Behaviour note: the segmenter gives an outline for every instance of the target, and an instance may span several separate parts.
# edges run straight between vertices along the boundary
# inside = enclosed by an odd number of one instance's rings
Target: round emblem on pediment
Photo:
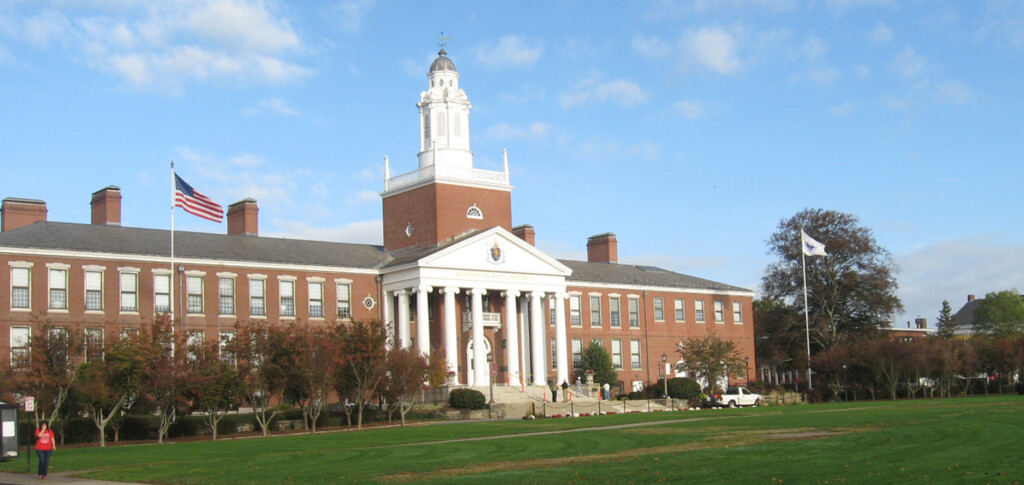
[[[369,295],[363,299],[363,304],[368,310],[372,309],[375,305],[376,303],[372,296]]]
[[[404,232],[408,236],[406,237],[411,237],[413,233],[414,229],[413,225],[409,222],[406,227]]]

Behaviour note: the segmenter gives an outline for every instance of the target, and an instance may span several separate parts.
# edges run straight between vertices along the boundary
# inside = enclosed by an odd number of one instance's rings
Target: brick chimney
[[[512,233],[516,236],[525,241],[532,246],[536,246],[535,241],[535,233],[534,229],[532,225],[524,224],[512,228]]]
[[[615,234],[610,232],[589,237],[587,242],[588,258],[588,262],[617,263],[617,240]]]
[[[39,221],[46,221],[48,212],[45,201],[33,199],[11,198],[4,198],[0,207],[0,232],[12,230],[21,227],[26,226]]]
[[[968,303],[973,301],[976,299],[974,294],[968,294],[967,297],[967,301]]]
[[[927,328],[927,323],[926,318],[920,317],[919,317],[915,319],[916,328],[920,329],[924,329]]]
[[[91,203],[91,223],[94,225],[108,225],[121,226],[121,202],[122,196],[119,187],[111,185],[93,193]]]
[[[228,226],[228,235],[235,235],[258,236],[258,208],[256,200],[248,198],[230,205],[227,212]]]

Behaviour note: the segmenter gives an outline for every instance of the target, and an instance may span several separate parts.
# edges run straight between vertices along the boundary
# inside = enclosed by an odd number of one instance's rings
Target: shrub
[[[690,399],[701,394],[701,387],[695,380],[688,378],[673,378],[668,380],[668,392],[670,397],[678,399]]]
[[[476,410],[486,408],[486,399],[482,392],[472,389],[455,389],[450,392],[449,397],[449,406],[456,409],[465,409]]]

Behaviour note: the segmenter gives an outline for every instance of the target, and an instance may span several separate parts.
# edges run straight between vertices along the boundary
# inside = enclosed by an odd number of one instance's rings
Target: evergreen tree
[[[617,374],[612,365],[611,357],[609,353],[601,343],[593,340],[585,350],[583,356],[583,366],[585,370],[594,370],[594,382],[600,385],[607,383],[613,386],[618,379]]]
[[[944,300],[938,318],[936,326],[938,336],[944,338],[949,338],[953,337],[956,326],[956,322],[953,317],[951,307],[948,300]]]

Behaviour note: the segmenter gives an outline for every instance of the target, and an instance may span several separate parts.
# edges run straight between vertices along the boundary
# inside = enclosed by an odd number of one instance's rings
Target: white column
[[[473,386],[483,386],[489,384],[489,367],[486,357],[484,340],[482,299],[482,295],[486,294],[486,289],[475,288],[470,290],[472,311],[473,372],[474,376]]]
[[[385,291],[381,303],[383,306],[383,312],[388,340],[386,346],[389,351],[396,343],[395,324],[394,319],[392,299],[392,294]]]
[[[514,290],[509,290],[504,293],[505,299],[505,321],[504,334],[506,338],[506,358],[507,370],[506,374],[507,384],[511,386],[517,386],[520,384],[519,347],[518,341],[519,337],[517,315],[516,301],[521,292]]]
[[[531,343],[533,384],[542,386],[547,384],[545,351],[546,347],[544,343],[546,332],[544,331],[542,302],[544,297],[544,292],[531,292],[531,307],[530,311],[531,321]]]
[[[519,333],[520,337],[519,342],[521,343],[520,350],[520,366],[524,383],[532,382],[532,379],[527,381],[527,376],[531,375],[530,365],[530,361],[529,318],[529,298],[523,298],[519,303]]]
[[[417,312],[416,316],[417,330],[417,336],[416,340],[419,353],[424,356],[429,354],[430,350],[429,315],[428,295],[432,291],[432,287],[423,285],[416,288],[416,306]]]
[[[405,349],[410,346],[410,334],[409,309],[409,294],[405,289],[395,291],[395,295],[398,296],[398,302],[396,310],[398,312],[397,319],[398,324],[397,328],[399,339],[398,348]]]
[[[441,290],[444,295],[444,348],[448,370],[455,372],[455,383],[459,383],[460,379],[458,373],[458,356],[459,352],[457,338],[457,313],[455,296],[460,290],[454,287],[447,287]]]
[[[567,339],[565,313],[565,299],[569,296],[564,293],[556,293],[555,298],[555,319],[556,331],[557,381],[559,385],[563,382],[567,382],[569,377],[568,371],[569,365],[567,347]]]

